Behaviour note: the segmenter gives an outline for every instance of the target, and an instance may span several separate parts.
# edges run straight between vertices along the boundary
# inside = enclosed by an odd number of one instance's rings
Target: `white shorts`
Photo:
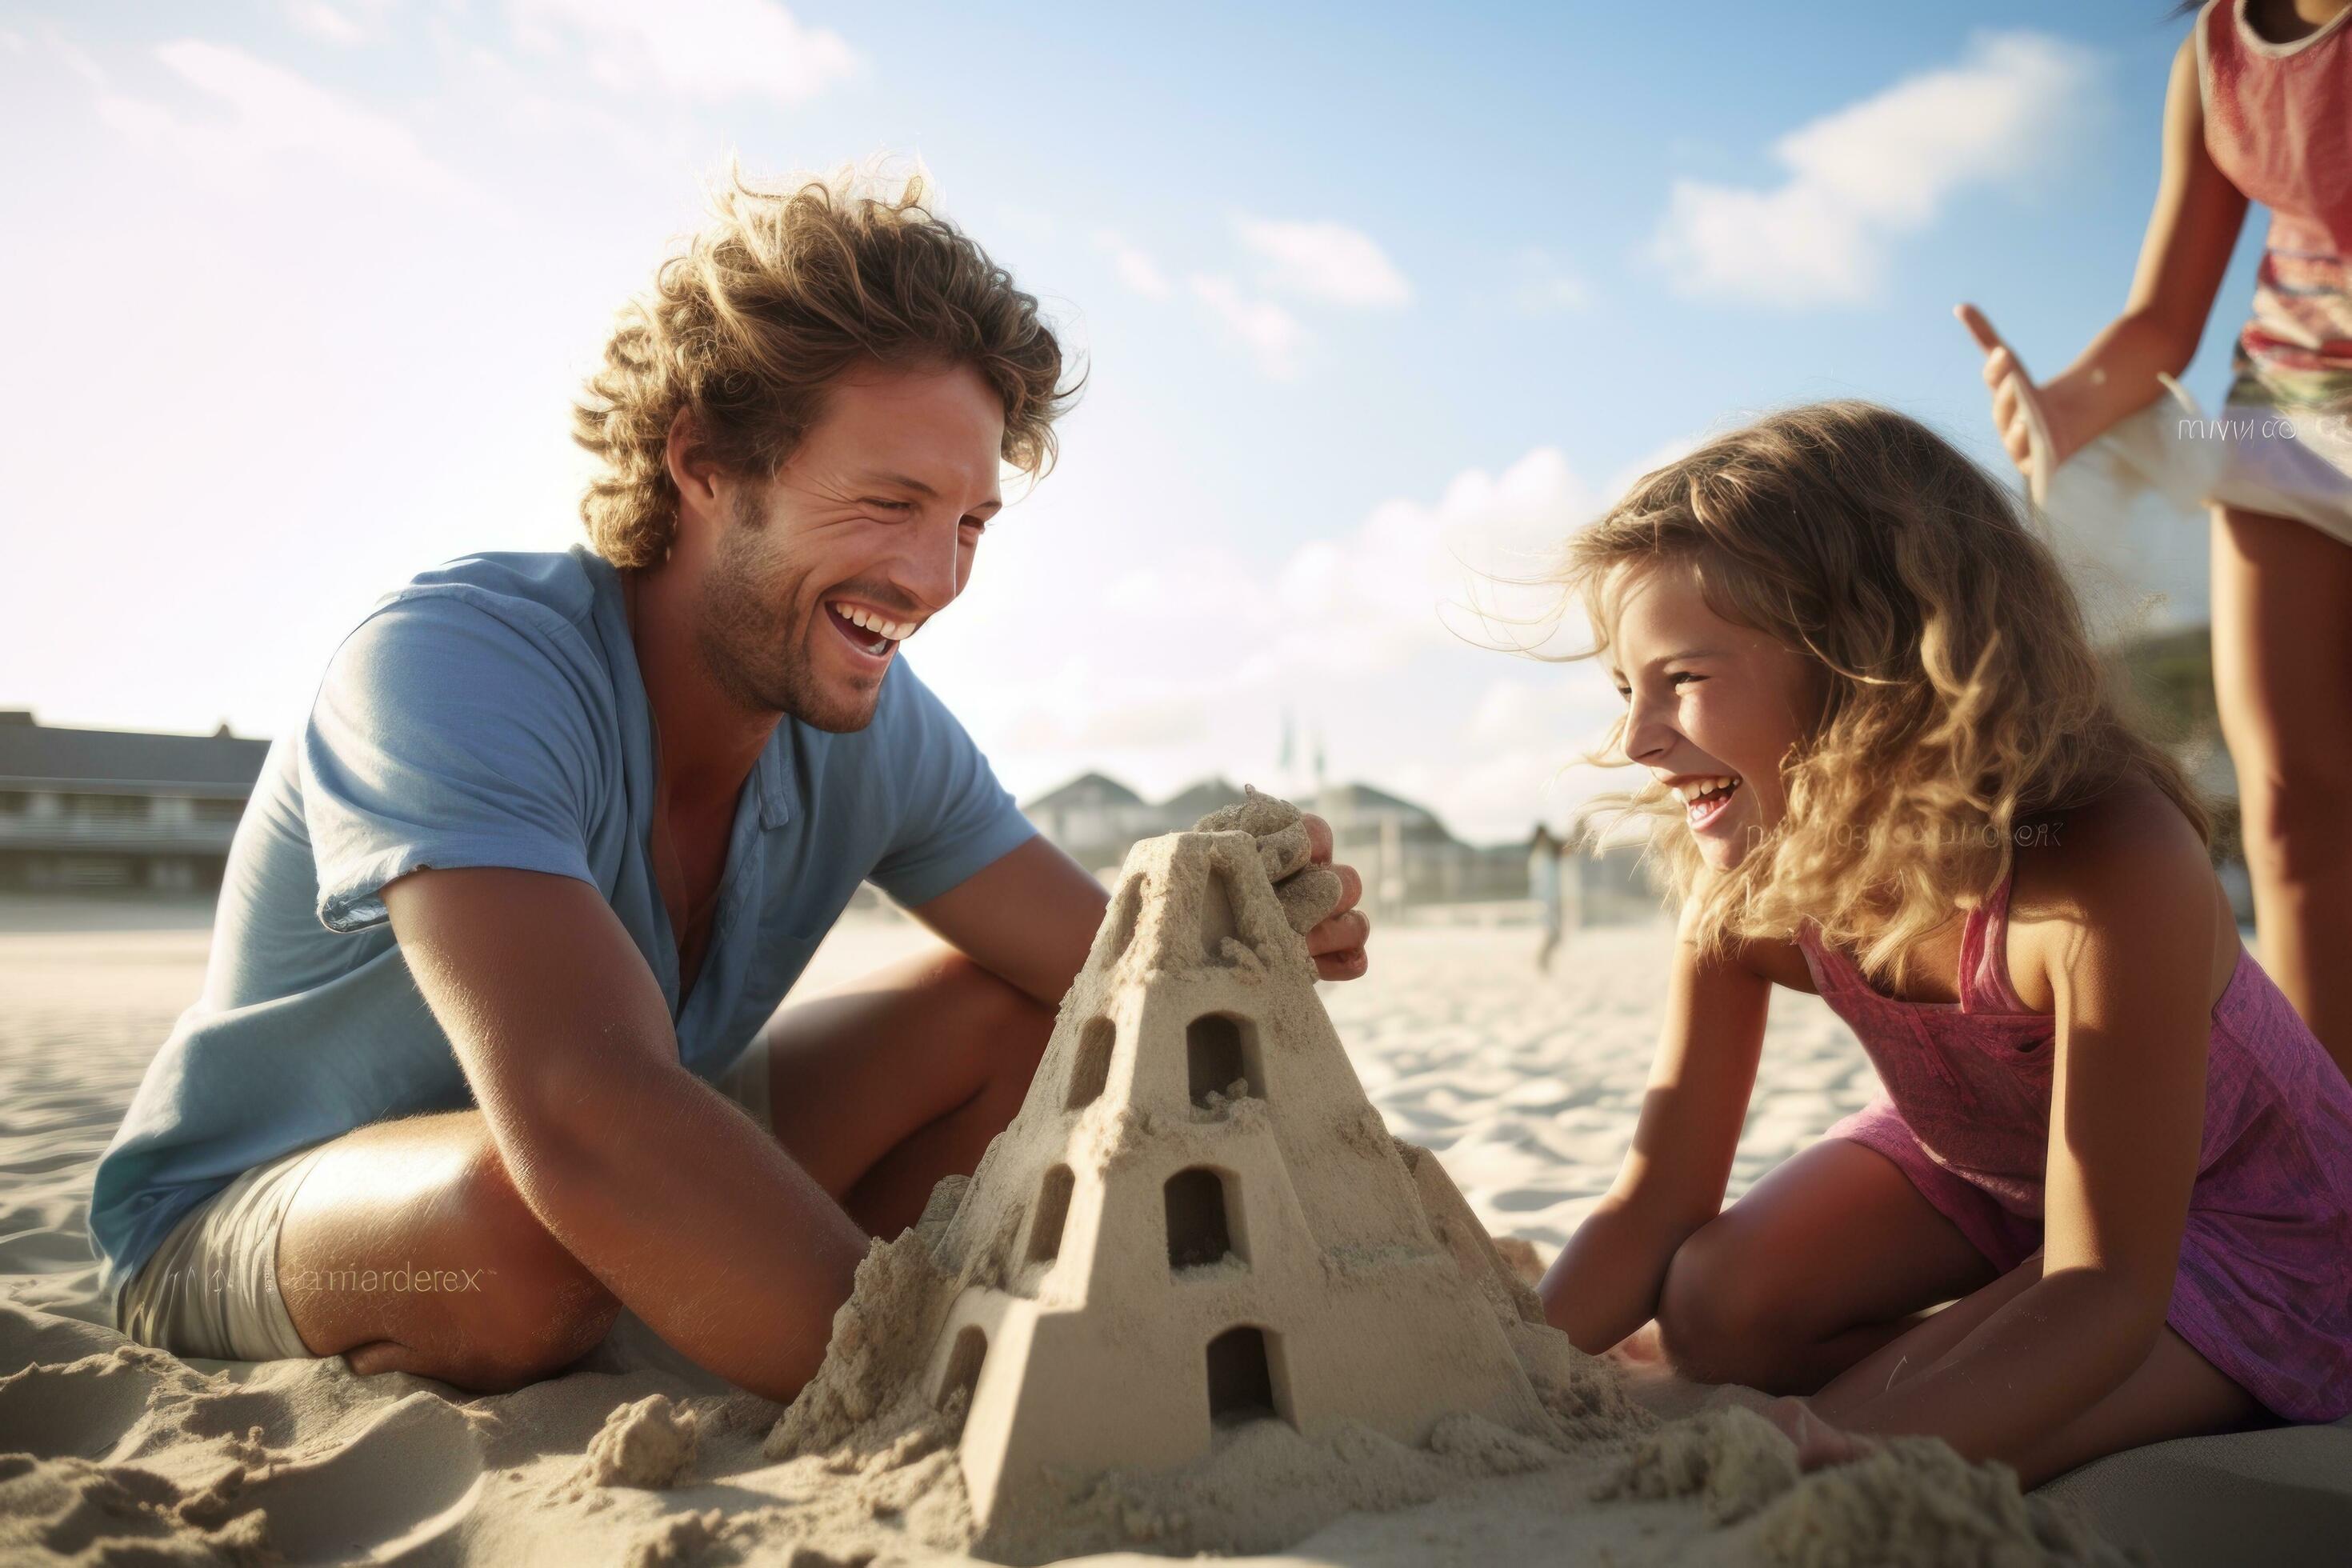
[[[329,1143],[310,1145],[248,1170],[183,1217],[116,1297],[115,1327],[131,1340],[184,1356],[240,1361],[315,1358],[295,1328],[279,1289],[276,1266],[278,1232],[302,1182]],[[764,1030],[713,1086],[742,1107],[763,1131],[773,1132]]]
[[[2221,416],[2231,435],[2210,500],[2223,505],[2301,521],[2346,543],[2352,543],[2352,414],[2321,413],[2234,403],[2224,405]]]

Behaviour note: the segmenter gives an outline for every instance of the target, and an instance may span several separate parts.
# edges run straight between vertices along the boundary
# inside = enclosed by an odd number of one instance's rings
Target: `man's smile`
[[[827,618],[851,648],[866,658],[887,661],[898,644],[912,635],[924,622],[898,620],[875,608],[850,600],[839,599],[826,601]]]

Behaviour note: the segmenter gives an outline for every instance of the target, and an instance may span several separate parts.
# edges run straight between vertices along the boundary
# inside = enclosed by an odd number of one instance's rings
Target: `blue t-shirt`
[[[157,1054],[96,1173],[89,1218],[105,1289],[117,1293],[183,1215],[247,1169],[369,1122],[472,1103],[451,1046],[407,971],[381,898],[382,886],[417,868],[505,867],[572,877],[596,887],[627,930],[669,1002],[683,1067],[713,1080],[733,1062],[785,994],[863,879],[911,905],[944,893],[1034,835],[962,727],[899,659],[887,674],[868,728],[834,734],[782,719],[743,786],[703,962],[681,1011],[677,952],[648,853],[655,784],[652,723],[614,567],[581,546],[567,553],[487,553],[447,563],[386,595],[340,647],[301,730],[273,743],[227,858],[204,991]]]

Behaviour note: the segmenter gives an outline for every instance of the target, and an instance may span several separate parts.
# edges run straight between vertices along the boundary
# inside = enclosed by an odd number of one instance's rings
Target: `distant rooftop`
[[[1056,808],[1070,805],[1139,806],[1144,804],[1140,796],[1129,787],[1098,773],[1087,773],[1026,803],[1022,809],[1030,811]]]
[[[173,789],[205,795],[242,795],[249,793],[259,773],[269,742],[235,736],[225,723],[210,736],[57,727],[40,724],[28,710],[0,710],[0,788],[37,788],[108,793]]]
[[[1240,802],[1244,798],[1244,790],[1221,775],[1197,783],[1162,803],[1163,808],[1172,816],[1197,819],[1212,812]]]

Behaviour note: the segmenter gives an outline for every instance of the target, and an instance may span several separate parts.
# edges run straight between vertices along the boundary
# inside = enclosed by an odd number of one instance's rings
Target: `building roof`
[[[1241,802],[1244,797],[1243,790],[1220,775],[1196,783],[1162,803],[1160,809],[1171,817],[1189,824],[1212,812]]]
[[[1391,813],[1443,826],[1433,812],[1425,807],[1365,784],[1358,783],[1325,786],[1316,796],[1315,810],[1328,817],[1335,812],[1351,815],[1373,815]]]
[[[199,794],[240,796],[249,794],[259,773],[269,742],[230,735],[226,725],[210,736],[65,728],[40,724],[22,710],[0,713],[0,787],[39,787],[109,794],[168,789]]]
[[[1097,773],[1088,773],[1024,804],[1021,809],[1027,811],[1053,809],[1074,805],[1099,806],[1104,805],[1140,806],[1145,804],[1138,795],[1123,784]]]

